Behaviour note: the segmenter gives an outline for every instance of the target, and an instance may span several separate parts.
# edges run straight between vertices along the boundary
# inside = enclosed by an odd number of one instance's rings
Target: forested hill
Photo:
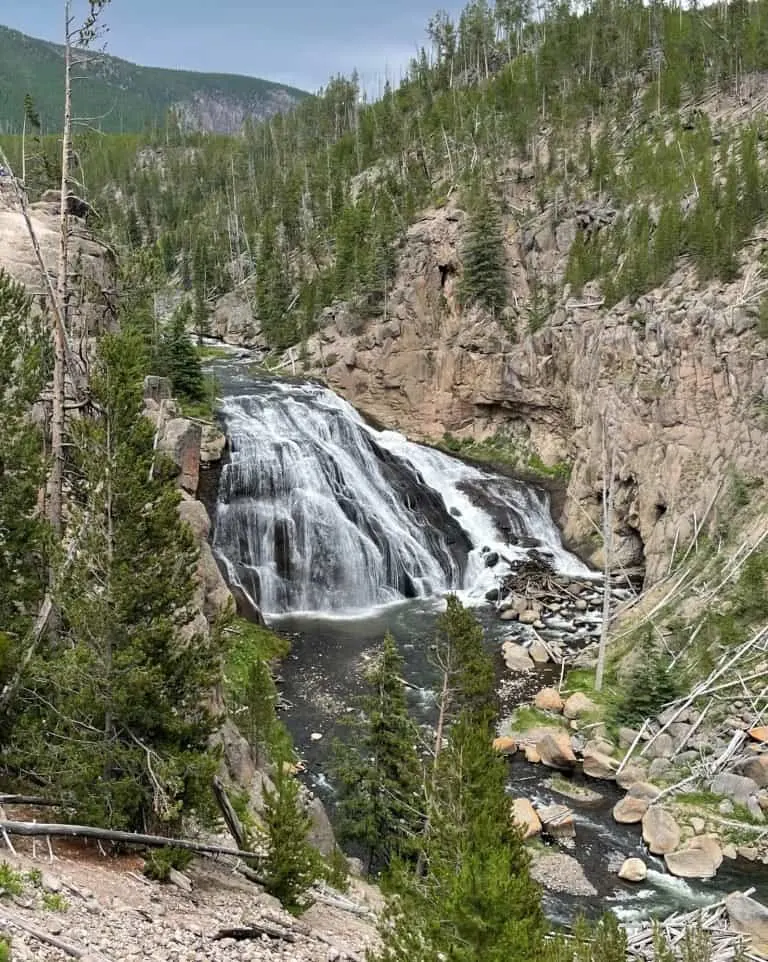
[[[261,120],[291,107],[309,94],[303,91],[257,78],[223,74],[213,74],[144,67],[110,56],[102,56],[88,68],[91,75],[88,80],[76,85],[74,93],[75,112],[106,132],[137,132],[164,122],[168,109],[174,109],[192,129],[230,133],[239,131],[246,120]],[[63,97],[63,47],[0,26],[0,132],[16,132],[22,128],[25,95],[31,95],[45,131],[52,132],[60,128]]]

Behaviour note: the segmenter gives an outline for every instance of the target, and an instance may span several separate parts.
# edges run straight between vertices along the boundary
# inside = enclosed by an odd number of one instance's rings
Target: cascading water
[[[550,555],[558,568],[584,574],[587,569],[562,548],[558,534],[548,514],[546,498],[535,490],[485,473],[437,451],[414,444],[396,433],[371,429],[350,405],[316,384],[250,378],[247,392],[224,398],[221,411],[230,440],[231,460],[222,472],[214,544],[232,579],[266,613],[306,611],[355,612],[407,598],[436,596],[450,589],[463,590],[468,598],[482,598],[498,575],[484,564],[490,550],[508,560],[521,555],[533,544]]]

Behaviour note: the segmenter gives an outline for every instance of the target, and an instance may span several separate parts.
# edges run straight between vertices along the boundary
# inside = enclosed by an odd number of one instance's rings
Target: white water
[[[228,567],[230,576],[266,614],[305,611],[350,614],[414,597],[439,599],[447,590],[457,590],[470,602],[480,602],[508,567],[503,560],[494,568],[485,567],[485,555],[490,549],[511,560],[525,556],[527,550],[509,543],[509,537],[533,539],[560,571],[584,576],[589,570],[563,548],[543,493],[469,466],[441,452],[412,443],[398,433],[371,429],[351,406],[331,392],[314,384],[252,379],[247,393],[225,398],[221,409],[231,444],[231,460],[222,473],[214,545]],[[500,518],[507,538],[496,524]]]

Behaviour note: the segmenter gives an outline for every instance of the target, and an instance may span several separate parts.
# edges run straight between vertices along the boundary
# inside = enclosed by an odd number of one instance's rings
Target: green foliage
[[[6,638],[6,645],[0,645],[0,682],[11,667],[16,644],[31,622],[43,593],[46,559],[45,526],[36,512],[38,492],[44,477],[41,430],[29,418],[29,411],[46,381],[50,370],[47,343],[39,322],[31,317],[25,291],[0,268],[0,402],[3,414],[0,424],[0,639]]]
[[[332,855],[325,859],[324,872],[323,877],[330,886],[341,892],[346,892],[349,888],[349,869],[347,858],[342,850],[339,846],[335,846]]]
[[[287,731],[276,715],[277,691],[272,673],[272,666],[276,660],[285,657],[290,649],[290,644],[286,639],[267,628],[236,618],[227,631],[228,645],[224,670],[226,703],[241,732],[254,750],[264,760],[270,759],[278,764],[293,759],[291,739]]]
[[[637,657],[633,660],[632,673],[627,682],[616,691],[613,703],[609,709],[610,721],[616,725],[637,726],[647,718],[654,715],[666,704],[679,695],[683,687],[684,679],[680,670],[672,672],[669,666],[669,656],[660,650],[654,643],[652,629],[648,628],[641,642]]]
[[[496,203],[488,189],[484,188],[479,190],[470,202],[469,222],[462,252],[464,273],[462,281],[462,300],[467,304],[478,303],[494,314],[500,313],[507,303],[507,287],[504,244],[500,215]]]
[[[336,779],[338,783],[338,813],[341,839],[356,843],[365,851],[368,872],[388,866],[396,856],[406,857],[413,852],[414,838],[423,820],[423,805],[421,768],[415,746],[418,738],[416,727],[409,717],[402,678],[402,657],[392,636],[387,633],[375,664],[367,676],[367,693],[362,704],[363,720],[358,723],[350,745],[337,747]]]
[[[10,936],[0,932],[0,962],[12,962],[12,944]]]
[[[69,907],[69,903],[65,897],[60,893],[56,892],[42,892],[42,902],[43,906],[47,911],[65,913]]]
[[[188,868],[194,857],[191,851],[176,847],[166,847],[168,848],[152,849],[145,858],[143,873],[149,879],[163,883],[167,883],[170,879],[171,869],[182,872]]]
[[[17,896],[22,894],[24,889],[24,879],[23,875],[15,870],[5,861],[0,864],[0,896],[4,895]]]
[[[140,416],[146,360],[140,336],[128,327],[121,335],[103,336],[90,376],[97,414],[72,424],[70,522],[79,547],[73,562],[57,577],[56,596],[62,620],[58,642],[41,650],[29,663],[17,701],[7,756],[64,799],[84,822],[117,828],[174,831],[184,813],[194,809],[201,819],[211,810],[210,781],[217,762],[207,748],[216,721],[208,708],[208,695],[220,674],[219,639],[193,634],[196,552],[191,531],[178,517],[179,493],[169,472],[160,464],[149,481],[149,469],[154,460],[152,424]]]
[[[545,958],[547,962],[625,962],[627,955],[626,935],[613,914],[607,913],[601,920],[593,924],[582,918],[577,918],[573,926],[570,939],[561,934],[556,936],[546,947]]]
[[[199,356],[189,336],[187,326],[192,309],[187,300],[174,314],[166,329],[161,334],[155,362],[156,373],[170,378],[175,395],[183,401],[200,402],[205,398],[205,384]]]
[[[479,713],[495,711],[494,671],[493,664],[484,647],[483,640],[483,630],[470,609],[464,608],[457,596],[448,595],[446,611],[437,618],[437,640],[438,664],[447,679],[446,689],[449,693],[446,702],[446,710],[449,717],[454,717],[464,710]]]
[[[74,105],[77,116],[97,118],[102,130],[114,132],[133,131],[165,127],[169,110],[176,104],[191,103],[200,95],[213,97],[253,112],[255,116],[268,116],[277,104],[283,105],[286,92],[291,101],[298,102],[308,95],[303,91],[255,78],[221,74],[207,74],[167,69],[140,67],[115,57],[102,55],[86,68],[88,80],[74,86]],[[59,130],[62,122],[63,74],[61,49],[47,42],[35,39],[5,27],[0,27],[0,129],[20,131],[22,124],[26,95],[31,94],[43,127],[51,132]]]
[[[307,837],[312,821],[301,804],[299,783],[279,765],[276,770],[274,791],[265,791],[263,819],[266,835],[267,853],[263,867],[266,890],[278,899],[288,911],[299,913],[309,906],[307,891],[323,873],[318,854],[308,845]]]

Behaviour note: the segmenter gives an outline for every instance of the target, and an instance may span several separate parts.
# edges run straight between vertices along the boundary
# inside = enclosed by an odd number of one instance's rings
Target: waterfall
[[[585,570],[577,560],[563,550],[544,495],[531,488],[476,469],[442,453],[412,443],[396,433],[371,429],[351,406],[331,392],[315,384],[251,378],[222,402],[221,412],[230,441],[231,458],[221,474],[213,545],[232,579],[265,613],[312,611],[356,612],[407,598],[438,596],[448,590],[464,591],[469,598],[481,598],[498,576],[485,563],[490,550],[509,557],[522,555],[533,544],[550,553],[559,568]]]

